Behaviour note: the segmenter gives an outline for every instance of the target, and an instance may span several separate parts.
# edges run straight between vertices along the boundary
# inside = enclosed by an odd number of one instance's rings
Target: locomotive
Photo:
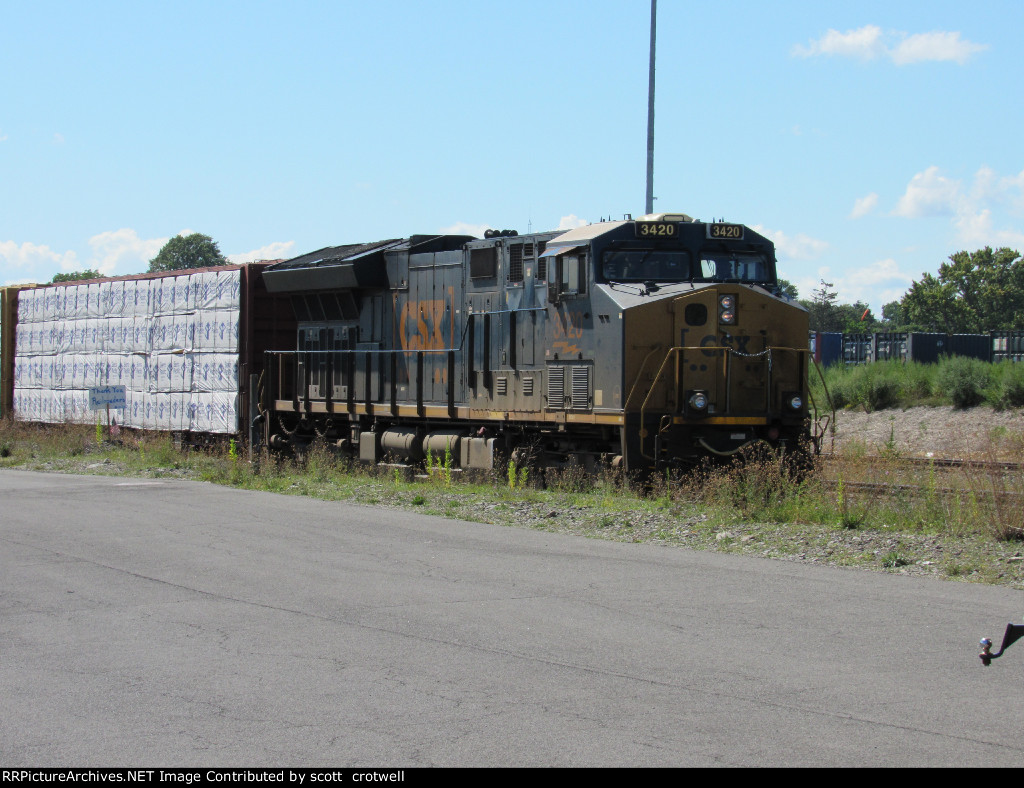
[[[688,465],[710,456],[727,457],[760,440],[781,451],[794,451],[816,437],[815,409],[809,399],[808,311],[779,291],[773,242],[742,224],[697,221],[683,214],[658,214],[597,223],[563,232],[488,231],[483,239],[458,235],[424,235],[327,248],[267,267],[262,276],[269,293],[290,297],[297,322],[296,348],[265,353],[260,428],[269,448],[301,451],[317,438],[364,462],[420,463],[428,454],[460,468],[491,469],[504,458],[546,467],[608,463],[631,473]]]

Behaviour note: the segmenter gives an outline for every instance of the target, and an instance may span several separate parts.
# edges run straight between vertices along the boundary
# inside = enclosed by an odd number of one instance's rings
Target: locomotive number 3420
[[[639,237],[675,237],[678,229],[674,223],[662,222],[644,222],[638,221],[636,224],[636,235]]]

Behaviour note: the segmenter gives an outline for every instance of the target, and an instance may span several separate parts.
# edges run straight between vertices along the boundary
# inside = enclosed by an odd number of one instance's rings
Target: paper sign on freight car
[[[105,408],[107,406],[120,409],[125,409],[127,405],[126,398],[126,387],[122,385],[113,385],[109,386],[99,387],[89,389],[89,406],[90,410],[97,410]]]

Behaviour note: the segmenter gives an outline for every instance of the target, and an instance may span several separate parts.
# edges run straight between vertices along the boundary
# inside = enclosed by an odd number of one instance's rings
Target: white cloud
[[[918,62],[937,61],[952,61],[962,65],[974,54],[987,50],[989,46],[961,40],[959,32],[932,32],[912,35],[902,40],[889,53],[895,65],[905,65]]]
[[[37,279],[47,281],[52,278],[54,272],[75,270],[80,266],[75,251],[57,252],[45,245],[39,245],[28,242],[18,244],[13,241],[0,241],[0,267],[19,269],[19,281],[29,281],[36,271],[46,276],[39,275]],[[5,269],[5,275],[9,276],[11,272]],[[25,275],[30,276],[28,280],[24,279]]]
[[[877,205],[879,197],[878,193],[872,193],[856,200],[852,211],[850,217],[855,219],[864,217],[872,212]]]
[[[811,41],[807,47],[796,45],[791,52],[796,56],[807,57],[822,55],[833,55],[871,59],[885,53],[886,49],[881,40],[882,32],[878,26],[868,25],[861,28],[843,33],[830,28],[821,39]]]
[[[7,141],[9,138],[9,136],[5,134],[0,133],[0,143]]]
[[[926,171],[914,175],[892,215],[908,218],[919,218],[933,216],[949,216],[955,214],[960,195],[961,185],[959,181],[951,180],[940,175],[938,166],[931,166]]]
[[[812,260],[821,256],[828,249],[828,243],[811,237],[802,233],[791,236],[782,231],[767,229],[760,225],[752,225],[755,231],[769,238],[776,245],[777,258],[792,260]]]
[[[589,223],[585,220],[580,218],[573,214],[561,217],[557,230],[562,230],[566,231],[585,226]]]
[[[242,253],[225,255],[230,262],[238,264],[269,260],[286,259],[294,256],[293,249],[295,241],[287,242],[273,242],[257,249]]]
[[[0,241],[0,277],[9,280],[13,274],[18,282],[33,281],[42,283],[50,281],[55,273],[89,269],[94,269],[107,276],[144,272],[148,267],[148,263],[168,239],[141,239],[134,230],[125,228],[119,230],[100,233],[88,239],[89,259],[83,261],[75,250],[58,252],[45,245],[40,245],[29,242],[18,244],[12,241]]]
[[[844,275],[834,282],[841,302],[852,303],[859,301],[872,305],[873,309],[880,315],[881,306],[892,301],[901,299],[915,278],[899,269],[898,262],[890,257],[873,263],[845,268]]]
[[[999,246],[1024,247],[1024,232],[1011,224],[1014,216],[1024,215],[1024,172],[1011,176],[1000,176],[988,167],[979,168],[970,187],[965,189],[961,181],[944,177],[936,165],[922,172],[914,175],[892,214],[905,218],[950,217],[957,232],[957,242],[968,247]]]
[[[963,66],[974,54],[987,50],[989,46],[960,39],[962,33],[955,31],[940,31],[912,34],[894,31],[884,33],[877,25],[868,25],[842,33],[831,28],[820,38],[809,42],[808,46],[796,45],[792,48],[793,56],[808,58],[824,55],[828,56],[851,57],[867,60],[887,58],[899,66],[923,62],[955,62]]]
[[[99,271],[106,276],[147,271],[149,262],[169,239],[165,238],[153,239],[140,239],[135,230],[123,228],[119,230],[101,233],[90,238],[88,242],[92,250],[92,258],[86,266]]]
[[[471,235],[479,238],[483,238],[486,231],[493,228],[486,224],[474,224],[463,222],[457,222],[454,224],[440,229],[439,232],[448,235]]]
[[[876,262],[853,266],[844,266],[839,271],[825,265],[817,269],[815,279],[805,275],[798,277],[794,280],[802,299],[811,299],[823,280],[831,284],[839,303],[853,304],[859,301],[869,305],[879,317],[884,304],[901,299],[913,281],[913,276],[901,270],[896,260],[888,258]]]

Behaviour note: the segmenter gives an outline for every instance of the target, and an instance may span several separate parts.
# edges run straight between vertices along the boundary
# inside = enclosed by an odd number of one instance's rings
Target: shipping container
[[[840,363],[843,359],[843,334],[836,332],[810,332],[812,350],[816,363],[826,367],[836,363]]]
[[[991,337],[986,334],[950,334],[945,352],[952,356],[963,356],[986,361],[991,361]]]
[[[874,360],[874,336],[868,332],[863,334],[849,334],[843,335],[843,361],[847,364],[860,364],[869,363]]]
[[[1012,331],[991,331],[991,348],[993,361],[1024,361],[1024,331],[1016,330]]]
[[[937,363],[941,354],[945,352],[948,341],[948,335],[943,333],[909,333],[908,338],[908,352],[907,356],[909,360],[920,363]]]
[[[892,360],[907,361],[909,357],[909,335],[905,332],[897,333],[874,333],[874,360],[879,361]]]

